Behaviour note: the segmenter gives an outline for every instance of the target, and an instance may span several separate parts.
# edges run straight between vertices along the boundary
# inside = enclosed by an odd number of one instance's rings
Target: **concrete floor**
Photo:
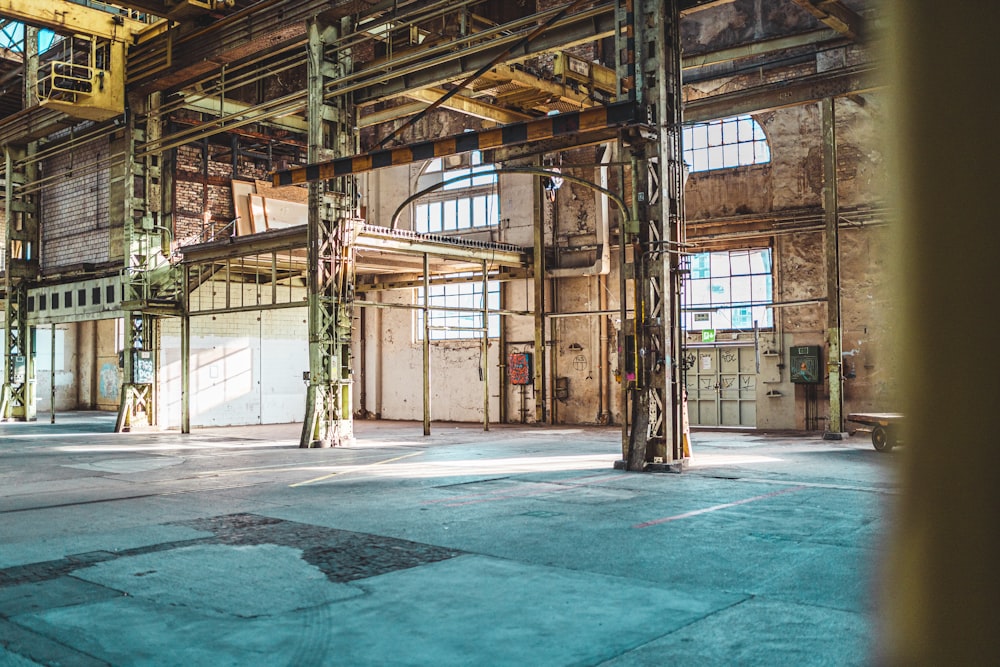
[[[358,444],[347,448],[298,450],[298,425],[203,429],[185,437],[175,432],[114,435],[112,414],[71,413],[32,423],[0,423],[0,665],[519,665],[870,665],[876,618],[872,591],[896,487],[892,454],[878,454],[862,432],[844,441],[824,441],[819,435],[695,431],[691,469],[682,475],[615,472],[611,464],[621,453],[617,428],[548,428],[438,424],[426,439],[416,423],[357,423]]]

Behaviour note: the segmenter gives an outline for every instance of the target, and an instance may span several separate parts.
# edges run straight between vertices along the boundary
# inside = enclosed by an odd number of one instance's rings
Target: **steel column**
[[[823,200],[825,227],[825,250],[827,281],[827,305],[828,321],[827,325],[828,353],[827,365],[829,388],[829,424],[824,439],[843,439],[842,337],[840,295],[839,231],[839,212],[837,178],[837,148],[834,98],[830,97],[821,102],[824,176]]]
[[[683,205],[683,165],[680,142],[681,124],[681,85],[679,1],[621,0],[619,10],[622,62],[618,63],[622,92],[645,109],[649,127],[630,134],[627,140],[633,159],[632,179],[635,223],[627,225],[627,237],[633,242],[632,275],[636,315],[631,324],[636,349],[635,380],[630,392],[632,413],[623,462],[618,465],[632,471],[655,470],[681,471],[685,462],[681,416],[683,401],[681,374],[678,253],[684,238]],[[627,87],[634,72],[634,89]]]
[[[431,379],[430,348],[429,291],[430,284],[429,277],[429,256],[425,253],[423,257],[423,337],[422,346],[423,368],[422,376],[423,398],[423,433],[426,437],[431,434]]]
[[[126,333],[123,361],[124,378],[122,385],[116,431],[127,431],[156,424],[155,400],[157,369],[153,338],[153,315],[148,311],[154,303],[176,309],[180,280],[163,253],[163,234],[169,234],[160,221],[162,191],[160,181],[161,171],[160,154],[148,154],[141,158],[136,158],[136,147],[160,136],[159,93],[145,99],[134,99],[126,126],[126,159],[120,194],[123,199],[123,241],[124,263],[122,283]],[[142,111],[144,119],[142,123],[135,121]]]
[[[33,421],[36,417],[34,366],[34,354],[31,329],[28,323],[28,287],[38,274],[37,249],[39,245],[39,226],[37,212],[37,194],[24,194],[19,191],[33,181],[37,173],[37,166],[26,158],[33,152],[33,145],[26,148],[19,148],[8,144],[4,146],[6,247],[5,252],[5,286],[6,290],[4,348],[6,371],[0,396],[0,418]]]
[[[351,388],[351,331],[355,282],[355,236],[360,230],[360,221],[354,220],[356,205],[354,180],[349,176],[330,174],[323,180],[315,180],[309,183],[308,244],[308,279],[310,375],[300,447],[327,447],[353,442]],[[308,159],[313,162],[325,157],[351,155],[355,150],[351,119],[354,113],[348,95],[325,101],[324,91],[327,80],[351,72],[351,52],[343,47],[332,51],[332,61],[327,56],[329,45],[335,43],[342,26],[323,24],[319,17],[308,24],[307,72],[309,135]]]

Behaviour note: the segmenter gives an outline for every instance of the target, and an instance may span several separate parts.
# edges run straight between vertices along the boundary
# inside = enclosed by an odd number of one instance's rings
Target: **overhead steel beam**
[[[799,78],[690,101],[684,104],[684,122],[699,122],[799,105],[832,97],[838,97],[875,90],[883,86],[884,82],[874,67],[864,66],[841,71],[810,75]]]
[[[380,72],[374,83],[359,89],[354,96],[358,104],[394,97],[410,91],[461,79],[468,76],[493,60],[499,53],[507,48],[506,43],[517,40],[517,36],[491,40],[489,48],[459,58],[457,53],[446,54],[430,63],[416,62],[409,68]],[[584,43],[590,43],[615,34],[614,10],[610,3],[588,10],[584,10],[557,23],[549,30],[526,45],[512,51],[506,63],[518,62],[539,54],[567,48]]]
[[[822,29],[799,34],[757,41],[730,48],[717,50],[695,55],[690,55],[682,57],[682,70],[690,70],[733,61],[739,59],[765,55],[778,51],[783,51],[830,41],[837,39],[843,39],[841,35],[828,29]]]
[[[275,186],[300,184],[343,176],[455,154],[517,145],[551,138],[604,130],[610,127],[628,126],[637,123],[638,113],[636,102],[621,102],[602,107],[596,107],[576,112],[570,112],[502,126],[497,128],[459,134],[437,140],[422,142],[402,147],[375,151],[352,157],[347,157],[277,172],[272,177]]]

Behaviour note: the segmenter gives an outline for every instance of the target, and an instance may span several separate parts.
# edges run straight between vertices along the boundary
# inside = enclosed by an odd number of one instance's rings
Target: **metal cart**
[[[899,413],[850,413],[847,417],[849,421],[858,422],[866,426],[858,429],[862,431],[870,431],[873,447],[880,452],[890,452],[895,445],[901,443],[898,426],[902,421],[903,415]]]

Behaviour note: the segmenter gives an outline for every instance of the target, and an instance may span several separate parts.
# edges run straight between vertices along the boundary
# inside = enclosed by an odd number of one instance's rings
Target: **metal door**
[[[753,347],[705,347],[688,349],[686,356],[689,365],[686,380],[690,424],[703,426],[733,426],[756,427],[756,371],[755,352]]]

